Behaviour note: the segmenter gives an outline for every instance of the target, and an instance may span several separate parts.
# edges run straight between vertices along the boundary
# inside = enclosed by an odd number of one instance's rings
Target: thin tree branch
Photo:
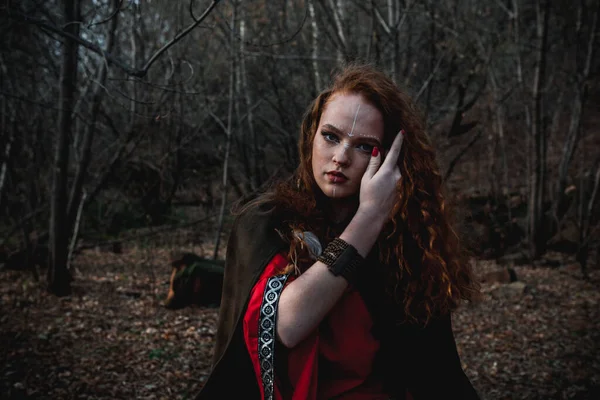
[[[414,101],[417,102],[419,98],[427,88],[437,72],[441,63],[445,57],[447,55],[443,54],[438,60],[433,70],[430,75],[423,84],[418,93],[414,96]]]
[[[391,29],[390,27],[385,20],[378,9],[376,7],[374,8],[375,16],[376,16],[378,21],[385,32],[389,35],[391,34]]]
[[[319,57],[301,55],[285,54],[278,54],[262,52],[249,51],[245,51],[241,54],[247,55],[253,57],[267,57],[275,59],[294,60],[319,61],[329,61],[336,60],[336,57],[319,56]]]
[[[295,39],[297,35],[301,32],[308,18],[309,14],[308,4],[305,6],[305,10],[303,18],[298,27],[292,34],[292,35],[287,38],[280,41],[266,44],[258,44],[243,40],[239,34],[234,33],[234,38],[239,41],[240,41],[249,46],[254,47],[270,47],[284,44],[290,42]],[[225,24],[231,32],[232,29],[228,22],[224,18]],[[191,13],[191,6],[190,11]]]
[[[141,69],[136,69],[126,64],[111,54],[105,51],[97,45],[81,38],[81,37],[71,34],[52,24],[42,20],[32,18],[16,11],[11,11],[8,15],[12,18],[30,24],[38,25],[41,29],[55,33],[68,39],[74,41],[80,45],[102,56],[111,64],[115,65],[129,75],[140,78],[145,77],[149,69],[156,60],[165,52],[183,37],[185,36],[200,24],[204,20],[221,0],[213,0],[202,15],[192,24],[178,34],[161,48],[154,53]]]
[[[481,128],[470,142],[458,153],[450,163],[448,168],[444,176],[444,182],[447,182],[457,163],[476,142],[483,134],[483,130]]]
[[[20,230],[23,225],[31,219],[35,217],[43,212],[47,211],[49,208],[49,204],[44,204],[36,209],[25,216],[18,222],[14,225],[12,229],[8,232],[2,240],[0,240],[0,247],[4,245],[18,230]]]
[[[516,18],[515,17],[516,13],[515,12],[510,10],[506,5],[504,5],[502,1],[498,0],[494,0],[496,3],[502,10],[506,12],[509,18],[510,19]]]
[[[98,22],[92,23],[90,23],[87,27],[87,29],[90,29],[91,27],[103,24],[111,20],[112,19],[120,12],[123,1],[124,0],[120,0],[118,5],[116,6],[114,11],[106,18],[105,19]]]
[[[204,20],[210,13],[213,9],[221,0],[213,0],[212,2],[201,16],[192,24],[174,37],[171,41],[166,44],[153,55],[144,66],[142,70],[145,75],[150,67],[165,51],[190,32]]]
[[[209,114],[222,129],[226,135],[229,135],[230,133],[229,129],[227,128],[222,120],[211,111],[209,111]]]

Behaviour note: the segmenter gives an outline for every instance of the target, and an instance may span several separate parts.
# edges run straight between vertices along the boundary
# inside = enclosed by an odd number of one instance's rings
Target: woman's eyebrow
[[[336,133],[342,135],[344,134],[342,130],[336,126],[329,123],[327,123],[323,125],[323,128],[334,131],[334,133]]]
[[[369,142],[379,147],[381,147],[381,144],[379,140],[373,136],[367,135],[358,135],[359,138],[364,141]]]

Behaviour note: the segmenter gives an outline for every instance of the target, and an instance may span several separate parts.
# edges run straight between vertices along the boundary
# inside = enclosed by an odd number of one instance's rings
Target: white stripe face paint
[[[345,141],[342,146],[343,146],[342,153],[343,156],[347,156],[346,155],[347,150],[351,147],[349,142]]]
[[[351,138],[355,136],[354,132],[358,118],[361,107],[361,104],[358,104],[356,109],[351,128],[350,132],[347,133],[347,136]],[[351,145],[348,141],[344,141],[343,145],[342,154],[344,156],[346,156],[346,153],[348,149],[350,149]],[[378,137],[373,135],[369,135],[361,134],[359,132],[358,136],[367,138],[371,138],[375,139],[379,141]],[[340,127],[335,126],[337,129],[341,131]]]
[[[357,136],[367,138],[372,138],[376,140],[378,143],[380,140],[381,139],[377,136],[373,135],[369,135],[360,133],[356,134],[353,133],[352,136],[350,136],[350,133],[346,133],[349,137]],[[343,130],[338,126],[330,123],[329,125],[334,126],[338,131],[343,132]],[[347,143],[343,144],[346,145],[346,144]]]
[[[358,104],[353,120],[352,126],[350,132],[346,134],[351,138],[354,136],[354,131],[359,113],[362,104]],[[351,146],[349,142],[350,141],[344,141],[343,146],[342,152],[343,156],[346,156],[346,153]],[[332,192],[332,197],[335,198],[336,196],[336,188],[334,185]],[[365,135],[361,135],[359,136],[363,136]]]
[[[354,129],[355,131],[356,124],[361,107],[361,104],[358,104],[357,107],[353,120],[352,126],[350,132],[347,133],[348,136],[351,137],[355,136]],[[368,138],[372,138],[378,141],[380,141],[378,137],[374,135],[370,135],[362,134],[359,133],[358,136]],[[348,143],[344,143],[344,147],[346,151],[350,146]],[[342,129],[338,126],[333,125],[335,124],[330,124],[334,126],[339,130],[342,131]]]
[[[357,109],[355,113],[351,130],[348,134],[349,137],[352,137],[353,135],[354,130],[356,123],[359,111],[360,111],[361,104],[358,104]]]

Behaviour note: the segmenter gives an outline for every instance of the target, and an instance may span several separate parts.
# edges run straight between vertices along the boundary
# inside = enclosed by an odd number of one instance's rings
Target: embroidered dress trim
[[[268,279],[265,289],[260,310],[258,342],[258,354],[262,380],[264,389],[264,396],[265,400],[273,400],[274,374],[274,359],[275,329],[277,306],[280,296],[289,275],[277,275]]]

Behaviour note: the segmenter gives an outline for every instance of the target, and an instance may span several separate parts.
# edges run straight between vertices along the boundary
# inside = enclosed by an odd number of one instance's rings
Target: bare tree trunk
[[[517,78],[517,90],[519,95],[524,99],[528,94],[525,89],[523,78],[521,51],[522,46],[520,32],[520,15],[519,8],[520,0],[512,0],[513,39],[516,55],[515,60],[516,66],[515,71]],[[527,156],[526,159],[526,192],[531,194],[532,190],[531,179],[533,167],[532,159],[533,149],[533,144],[532,135],[525,135],[525,148]],[[531,117],[528,103],[525,103],[524,107],[525,117],[525,125],[527,130],[531,132]]]
[[[374,8],[375,8],[374,0],[370,0],[369,3],[370,16],[369,31],[369,40],[367,46],[365,59],[368,61],[371,59],[371,53],[376,30],[375,29],[375,12]]]
[[[315,87],[316,92],[319,93],[322,89],[321,80],[319,70],[318,60],[319,54],[319,33],[318,24],[315,13],[314,6],[314,0],[309,0],[308,5],[311,22],[311,48],[312,64]]]
[[[345,60],[347,48],[347,42],[343,27],[343,23],[345,12],[345,0],[329,0],[330,6],[333,16],[335,26],[336,34],[342,47],[338,46],[337,53],[337,61],[338,65],[342,64]]]
[[[84,189],[81,198],[75,219],[72,231],[71,239],[68,252],[67,261],[67,268],[70,272],[73,271],[71,264],[72,258],[75,248],[77,241],[81,221],[81,217],[87,194]]]
[[[238,144],[240,156],[244,172],[243,177],[245,181],[243,182],[244,194],[253,190],[256,177],[254,175],[257,155],[254,152],[255,148],[251,144],[253,140],[251,129],[242,129],[241,101],[244,100],[244,105],[247,96],[249,96],[245,89],[244,83],[245,79],[243,78],[245,63],[244,55],[245,47],[245,10],[243,4],[239,10],[239,51],[236,52],[236,63],[238,66],[235,71],[234,106],[237,124],[240,129],[240,133],[236,141]],[[287,13],[287,7],[282,4],[282,14]],[[252,112],[247,106],[247,112]],[[249,113],[246,117],[250,117]]]
[[[600,158],[597,159],[593,169],[582,173],[580,177],[579,188],[578,221],[579,234],[578,247],[576,255],[576,259],[580,264],[581,270],[584,277],[588,278],[587,269],[587,261],[589,254],[591,237],[590,232],[592,224],[592,220],[600,186]]]
[[[399,32],[399,16],[400,14],[399,9],[399,5],[397,0],[387,0],[388,16],[388,25],[390,29],[390,32],[392,44],[392,49],[390,59],[390,74],[392,79],[396,82],[398,75],[399,44],[398,36]]]
[[[393,80],[396,81],[397,73],[397,69],[398,37],[395,25],[395,9],[396,1],[392,0],[387,0],[388,22],[387,22],[390,29],[390,33],[392,42],[392,51],[390,57],[390,68],[389,72]]]
[[[379,23],[389,38],[389,42],[391,43],[391,51],[389,55],[389,69],[390,75],[395,82],[398,78],[399,64],[399,33],[402,26],[407,19],[408,12],[414,3],[407,2],[402,14],[399,8],[400,6],[398,0],[387,0],[386,6],[387,10],[387,21],[376,8],[374,2],[371,2],[372,18],[373,20],[376,16]],[[403,18],[399,18],[401,14]]]
[[[4,98],[2,102],[2,109],[0,125],[0,132],[5,136],[4,145],[4,151],[1,159],[0,170],[0,212],[2,209],[3,199],[4,190],[10,157],[12,152],[12,143],[13,141],[12,128],[8,128],[11,123],[7,122],[7,108],[8,110],[6,98]]]
[[[288,25],[288,19],[287,6],[288,0],[282,0],[281,3],[282,8],[281,12],[282,18],[283,28],[286,29],[287,29]]]
[[[65,40],[62,48],[59,101],[58,125],[53,174],[53,184],[51,200],[50,233],[50,260],[47,274],[48,290],[58,296],[71,295],[71,277],[67,267],[67,259],[69,230],[67,218],[67,193],[69,157],[69,139],[72,133],[72,112],[75,102],[78,59],[78,44],[72,40]],[[74,36],[79,36],[80,0],[63,0],[63,7],[65,18],[64,31]]]
[[[80,202],[82,202],[83,185],[87,176],[87,172],[91,159],[91,149],[93,142],[96,127],[96,123],[102,98],[107,76],[107,65],[102,59],[98,68],[97,79],[92,92],[92,105],[89,123],[86,128],[82,143],[82,155],[80,159],[76,176],[72,188],[67,211],[68,219],[69,232],[74,225]],[[118,13],[116,13],[110,21],[106,46],[106,51],[110,53],[113,49],[115,33],[117,27]],[[112,0],[113,8],[119,7],[119,0]]]
[[[246,17],[245,11],[240,22],[240,36],[243,40],[240,40],[240,64],[239,66],[242,86],[247,113],[247,122],[250,135],[250,141],[252,146],[250,154],[251,155],[252,173],[252,189],[255,190],[262,184],[263,179],[262,172],[262,168],[264,161],[264,157],[260,148],[259,149],[258,140],[254,125],[254,107],[250,88],[248,84],[248,75],[246,67],[245,51]]]
[[[435,13],[433,7],[429,6],[430,22],[430,29],[429,62],[429,72],[432,77],[434,73],[435,75],[437,54],[436,47],[436,30]],[[427,120],[430,111],[433,86],[431,82],[428,83],[425,104],[425,120]]]
[[[517,46],[516,54],[517,54],[516,60],[517,64],[516,73],[517,71],[517,79],[519,84],[522,84],[523,80],[522,75],[522,66],[519,45],[520,47],[520,41],[519,8],[519,0],[512,0],[513,6],[514,31],[514,41]]]
[[[500,96],[498,94],[498,89],[494,72],[492,68],[490,68],[489,73],[491,86],[492,86],[493,95],[495,111],[495,122],[496,120],[495,128],[500,146],[502,171],[502,177],[501,192],[503,195],[507,195],[509,191],[508,164],[507,157],[506,144],[504,134],[504,112],[503,105],[499,102],[501,102]],[[509,219],[510,217],[510,206],[509,208]]]
[[[173,154],[174,162],[167,164],[171,166],[172,185],[166,197],[162,203],[160,211],[163,217],[171,208],[172,203],[180,184],[183,174],[182,149],[182,142],[184,134],[184,126],[185,105],[183,99],[183,93],[185,90],[183,83],[179,83],[180,91],[173,96],[178,99],[173,107],[178,106],[179,118],[181,122],[176,124],[174,128],[175,131],[174,150],[170,147],[174,141],[169,140],[169,154]],[[184,2],[180,2],[177,15],[178,25],[180,30],[184,25],[183,20],[186,13]],[[175,56],[175,60],[181,60],[183,56],[181,48],[174,49]],[[181,61],[179,61],[179,71],[181,71]]]
[[[144,58],[145,56],[142,48],[140,50],[139,35],[135,28],[143,29],[143,24],[131,23],[130,41],[131,49],[130,60],[130,64],[136,67],[139,65],[139,60]],[[130,85],[131,89],[131,94],[129,118],[129,131],[133,131],[136,120],[137,106],[137,100],[136,81],[132,80]],[[143,21],[143,18],[138,18],[141,13],[142,2],[133,4],[133,13],[132,17],[133,21],[137,22],[141,20]]]
[[[8,99],[4,96],[1,103],[2,104],[0,124],[0,133],[3,139],[1,143],[4,147],[2,155],[0,157],[0,211],[1,213],[3,203],[6,178],[13,149],[12,143],[14,139],[13,119],[12,112],[10,118],[8,118],[10,110],[8,106]],[[4,91],[7,89],[10,84],[8,81],[8,71],[2,57],[0,57],[0,69],[2,73],[2,79],[0,79],[0,89]]]
[[[537,259],[545,250],[546,235],[543,230],[544,214],[543,206],[545,193],[546,157],[546,130],[543,124],[543,95],[542,91],[545,84],[546,59],[547,47],[548,25],[550,6],[550,0],[546,0],[543,9],[540,4],[541,0],[537,4],[537,35],[539,46],[538,50],[532,91],[534,116],[531,121],[531,134],[533,139],[535,154],[531,179],[529,206],[529,250],[531,259]]]
[[[584,65],[582,71],[578,73],[575,91],[576,91],[567,138],[564,148],[558,172],[558,178],[554,200],[553,208],[555,220],[559,220],[561,217],[560,213],[565,199],[565,190],[568,172],[569,167],[580,137],[580,131],[581,119],[586,98],[586,86],[595,52],[594,51],[595,38],[598,34],[598,16],[600,7],[600,3],[598,3],[593,17],[593,21],[589,36],[586,56]],[[579,12],[579,18],[581,19],[583,12]],[[576,25],[580,27],[581,23]]]
[[[10,158],[12,146],[12,138],[13,137],[9,136],[6,142],[4,152],[4,156],[2,160],[2,163],[0,167],[0,211],[2,205],[4,196],[3,196],[7,173],[9,160]]]
[[[600,162],[596,162],[594,175],[591,193],[590,193],[586,209],[585,214],[587,218],[582,225],[585,239],[588,240],[591,227],[591,219],[598,196],[600,185]]]
[[[223,228],[224,217],[227,200],[228,184],[228,167],[232,138],[232,119],[234,100],[234,92],[236,72],[235,53],[235,29],[237,9],[237,4],[234,2],[232,11],[231,22],[230,49],[230,74],[229,99],[227,129],[226,133],[227,137],[223,168],[222,192],[222,200],[220,208],[216,234],[215,239],[215,246],[213,255],[213,259],[217,260],[221,236]]]

